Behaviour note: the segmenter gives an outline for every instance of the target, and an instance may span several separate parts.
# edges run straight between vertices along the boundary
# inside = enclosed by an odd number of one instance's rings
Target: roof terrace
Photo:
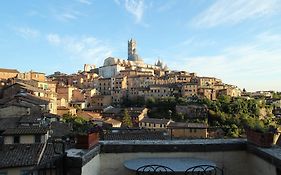
[[[100,144],[90,150],[74,149],[67,150],[67,170],[69,174],[96,175],[128,175],[137,174],[133,171],[129,170],[124,166],[124,162],[139,158],[184,158],[201,159],[214,162],[218,167],[223,168],[225,175],[279,175],[281,166],[281,148],[277,146],[270,148],[261,148],[247,143],[246,139],[198,139],[194,140],[122,140],[100,141]]]

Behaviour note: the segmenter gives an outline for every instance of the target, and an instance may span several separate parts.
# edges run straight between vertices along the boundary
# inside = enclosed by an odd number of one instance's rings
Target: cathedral
[[[117,75],[122,70],[131,70],[146,71],[150,71],[153,75],[154,70],[160,70],[167,71],[168,69],[167,65],[164,65],[158,58],[158,61],[153,65],[144,63],[140,56],[137,53],[137,44],[135,40],[131,38],[128,42],[128,56],[127,60],[114,57],[109,57],[104,60],[104,64],[99,69],[99,73],[102,77],[107,78]]]

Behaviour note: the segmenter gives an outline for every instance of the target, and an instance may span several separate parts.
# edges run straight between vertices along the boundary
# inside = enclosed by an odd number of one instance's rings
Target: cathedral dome
[[[104,62],[103,66],[108,66],[112,65],[117,64],[117,60],[119,59],[113,57],[109,57],[105,59]]]
[[[131,61],[142,61],[142,60],[137,54],[133,54],[132,56],[131,54],[128,60]]]

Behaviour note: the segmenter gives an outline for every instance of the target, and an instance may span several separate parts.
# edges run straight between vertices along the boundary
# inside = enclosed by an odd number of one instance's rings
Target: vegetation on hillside
[[[265,104],[265,101],[262,99],[259,100],[253,99],[248,100],[243,98],[232,98],[229,96],[220,96],[217,100],[213,101],[209,100],[205,98],[203,99],[196,97],[182,98],[184,97],[167,97],[158,99],[152,98],[148,98],[145,102],[143,99],[139,101],[139,99],[126,101],[122,104],[127,107],[130,106],[145,106],[149,108],[149,116],[153,118],[170,118],[175,121],[190,122],[190,119],[185,115],[176,113],[175,109],[176,105],[180,105],[197,104],[205,105],[209,108],[208,118],[208,122],[210,127],[221,128],[225,132],[226,136],[231,137],[241,137],[244,133],[244,128],[247,126],[264,132],[274,125],[275,125],[275,121],[273,120],[271,112],[272,108],[271,106]],[[264,119],[260,119],[260,113],[261,109],[266,109],[268,115]],[[196,119],[191,122],[202,122],[202,120]]]

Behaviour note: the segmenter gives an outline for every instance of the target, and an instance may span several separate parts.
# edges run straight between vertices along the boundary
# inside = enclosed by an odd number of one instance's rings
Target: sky
[[[94,64],[98,67],[102,65],[104,59],[110,56],[127,59],[127,41],[133,37],[137,42],[137,51],[146,63],[153,64],[160,58],[171,70],[184,70],[190,72],[195,72],[200,76],[214,76],[221,79],[226,83],[232,84],[248,91],[263,90],[276,90],[281,91],[281,0],[149,0],[35,0],[2,0],[0,7],[0,68],[6,68],[17,69],[22,72],[32,70],[51,74],[56,71],[67,73],[73,73],[83,69],[83,63]]]

